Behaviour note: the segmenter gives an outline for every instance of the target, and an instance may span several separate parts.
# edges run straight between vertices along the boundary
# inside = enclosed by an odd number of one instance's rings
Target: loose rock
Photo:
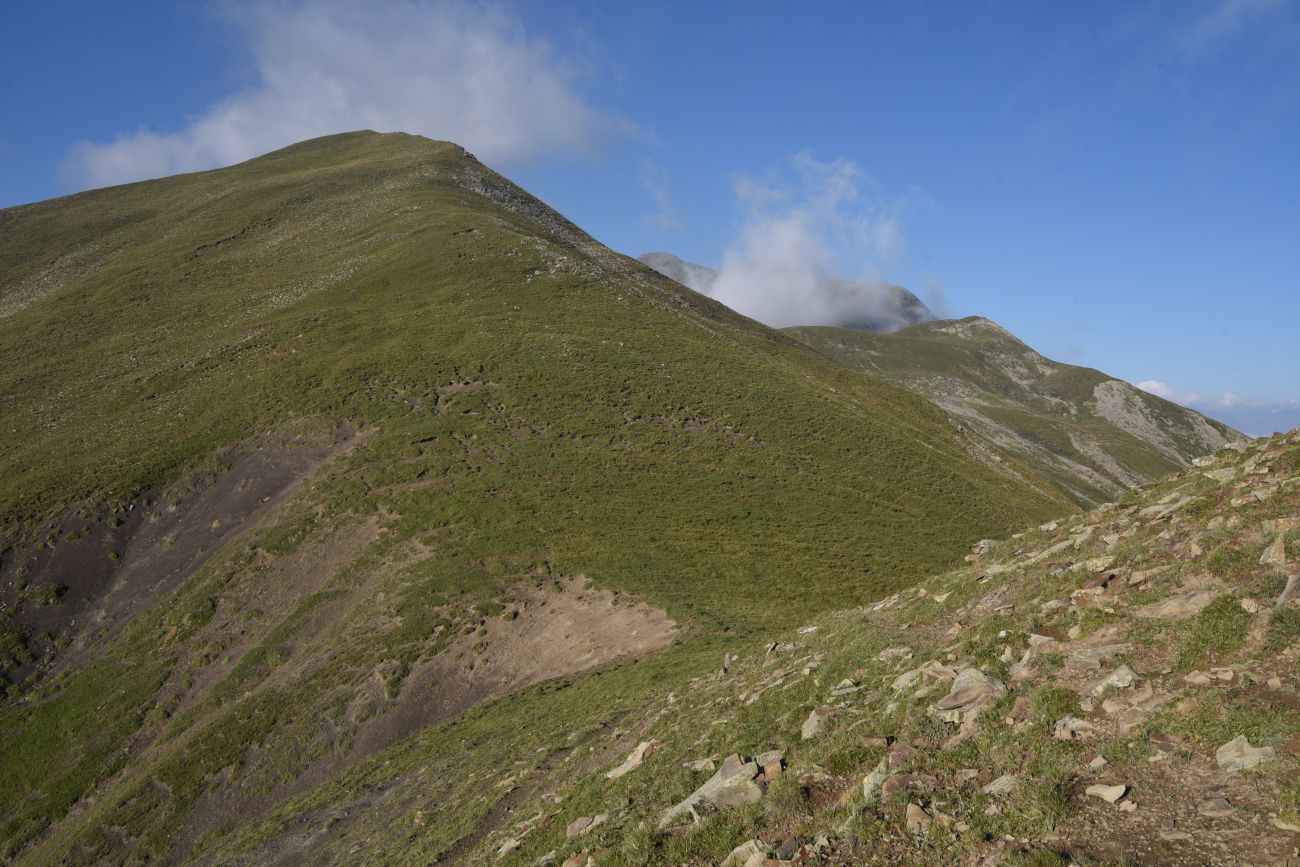
[[[663,745],[660,740],[643,741],[637,746],[621,765],[609,771],[605,776],[609,779],[616,779],[628,773],[641,765],[646,757]]]
[[[1216,753],[1216,760],[1220,769],[1227,771],[1238,771],[1251,769],[1274,756],[1274,750],[1270,747],[1255,748],[1250,745],[1246,736],[1241,735],[1219,747]]]
[[[1125,785],[1120,784],[1114,785],[1094,784],[1087,787],[1086,792],[1089,796],[1097,797],[1110,803],[1117,803],[1127,792],[1129,788]]]

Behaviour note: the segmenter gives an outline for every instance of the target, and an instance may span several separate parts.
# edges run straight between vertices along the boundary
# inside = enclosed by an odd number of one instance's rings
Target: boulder
[[[711,772],[716,770],[717,766],[715,757],[707,757],[701,759],[685,762],[683,766],[693,771],[700,772]]]
[[[908,832],[915,835],[922,835],[929,831],[933,823],[932,819],[926,811],[914,803],[909,803],[906,808],[905,815],[905,827]]]
[[[835,713],[835,709],[828,707],[820,707],[813,709],[803,724],[801,730],[801,738],[806,741],[814,739],[824,733]]]
[[[930,708],[930,713],[946,721],[960,723],[961,727],[958,733],[944,743],[944,748],[949,749],[963,742],[978,731],[978,716],[1007,692],[1005,685],[1000,681],[973,668],[967,668],[958,673],[955,678],[950,692]]]
[[[1261,565],[1271,566],[1282,569],[1286,566],[1286,552],[1285,541],[1286,533],[1278,533],[1273,543],[1264,551],[1259,561]]]
[[[1138,617],[1146,619],[1185,620],[1200,613],[1222,594],[1219,590],[1203,589],[1170,595],[1163,600],[1136,608],[1133,613]]]
[[[1015,792],[1021,786],[1021,778],[1013,774],[1004,774],[983,787],[980,791],[987,795],[998,797],[1009,795]]]
[[[1125,795],[1128,790],[1128,786],[1121,784],[1114,785],[1094,784],[1087,787],[1086,792],[1089,796],[1097,797],[1110,803],[1116,803]]]
[[[709,804],[722,808],[733,807],[759,802],[764,794],[764,789],[757,780],[761,772],[760,764],[754,760],[744,761],[735,753],[723,760],[722,765],[712,777],[682,801],[666,810],[660,817],[659,828],[665,828],[680,817],[692,814],[700,805]]]
[[[1092,737],[1095,733],[1095,728],[1089,721],[1070,716],[1066,716],[1056,722],[1053,733],[1054,739],[1067,741],[1080,740]]]
[[[1275,751],[1270,747],[1252,747],[1244,734],[1239,736],[1219,747],[1215,755],[1217,764],[1221,770],[1230,771],[1238,771],[1251,769],[1263,762],[1272,759]]]
[[[1279,607],[1295,600],[1300,600],[1300,569],[1288,575],[1288,579],[1284,589],[1276,602]]]
[[[887,801],[899,793],[916,789],[924,789],[932,786],[934,782],[933,778],[916,774],[901,774],[890,777],[884,781],[880,788],[880,797]]]
[[[719,867],[746,867],[755,856],[765,859],[767,852],[767,846],[757,839],[751,839],[734,848],[728,856],[720,863]]]
[[[863,779],[862,786],[862,793],[867,804],[875,803],[879,799],[882,786],[889,776],[887,771],[888,763],[883,757],[874,770]]]
[[[1124,689],[1130,687],[1137,679],[1137,675],[1128,665],[1124,664],[1098,683],[1090,692],[1095,696],[1101,696],[1111,689]]]

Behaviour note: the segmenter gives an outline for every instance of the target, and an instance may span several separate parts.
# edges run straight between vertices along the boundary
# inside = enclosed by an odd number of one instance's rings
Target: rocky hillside
[[[713,670],[721,655],[818,614],[878,599],[956,563],[975,540],[1069,512],[1069,503],[1026,467],[986,460],[992,447],[913,393],[853,371],[610,250],[456,146],[411,136],[357,133],[310,141],[231,168],[118,187],[0,211],[0,634],[0,861],[23,863],[481,863],[484,850],[550,792],[549,775],[594,770],[626,743],[608,736]]]
[[[963,426],[998,444],[1005,454],[1027,464],[1054,481],[1061,491],[1081,505],[1094,505],[1119,496],[1126,489],[1190,466],[1191,460],[1246,438],[1227,426],[1096,371],[1049,360],[987,318],[929,322],[883,336],[832,328],[802,327],[786,331],[837,361],[916,391],[935,402]]]
[[[871,604],[824,617],[717,654],[711,670],[663,678],[647,706],[614,716],[603,729],[545,735],[536,755],[510,765],[475,772],[446,757],[426,770],[430,776],[483,774],[474,790],[501,806],[476,831],[470,862],[529,865],[716,864],[748,867],[807,864],[1290,864],[1300,846],[1300,441],[1299,431],[1199,459],[1195,469],[1126,494],[1119,502],[974,547],[969,564]],[[392,770],[378,767],[354,781],[345,801],[363,813],[347,816],[348,839],[391,852],[420,820],[414,794],[390,801]],[[265,820],[244,844],[275,852],[271,840],[308,832],[315,823],[282,813]]]
[[[934,315],[925,304],[911,292],[901,286],[877,284],[827,278],[821,286],[827,298],[832,299],[838,318],[826,324],[848,329],[885,333],[932,320]],[[685,261],[668,252],[650,252],[637,257],[639,261],[681,284],[703,294],[712,296],[720,275],[715,269]]]

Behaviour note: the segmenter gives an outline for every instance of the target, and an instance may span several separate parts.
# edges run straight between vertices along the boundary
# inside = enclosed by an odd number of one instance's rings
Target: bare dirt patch
[[[666,613],[639,601],[591,586],[585,576],[554,579],[518,592],[518,603],[503,615],[487,619],[480,634],[464,635],[439,655],[416,666],[408,676],[392,709],[369,722],[358,735],[357,753],[365,756],[429,725],[448,718],[476,704],[552,678],[575,673],[624,657],[650,652],[667,646],[679,629]]]
[[[37,659],[51,652],[54,640],[65,635],[72,645],[59,655],[65,665],[75,665],[114,634],[136,613],[146,610],[181,585],[219,551],[262,521],[296,492],[303,481],[369,437],[344,427],[330,432],[295,426],[274,435],[268,435],[218,455],[219,468],[202,478],[141,496],[130,503],[100,506],[69,513],[35,533],[36,541],[17,545],[0,561],[0,577],[8,587],[7,609],[27,636]],[[8,673],[13,681],[28,676],[30,666]],[[15,578],[27,587],[26,599],[13,590]]]

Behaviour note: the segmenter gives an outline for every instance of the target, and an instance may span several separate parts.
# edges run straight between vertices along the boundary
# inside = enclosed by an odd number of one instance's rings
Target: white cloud
[[[1181,41],[1183,49],[1191,53],[1199,53],[1210,49],[1225,41],[1238,35],[1258,20],[1286,8],[1291,0],[1217,0],[1209,10],[1194,21],[1183,33]]]
[[[489,162],[527,159],[541,155],[590,149],[608,136],[629,133],[631,124],[595,110],[582,98],[575,73],[545,41],[527,33],[519,22],[500,9],[457,0],[381,0],[362,4],[336,0],[315,3],[288,0],[267,4],[242,3],[221,7],[245,37],[257,70],[258,84],[217,103],[170,134],[143,130],[103,143],[80,142],[65,161],[65,178],[80,186],[99,186],[231,164],[315,136],[356,129],[396,130],[456,141]]]
[[[783,168],[787,175],[784,181],[763,181],[748,177],[737,178],[733,187],[742,211],[742,227],[736,240],[726,249],[717,279],[707,293],[740,312],[773,326],[872,320],[891,321],[893,328],[909,323],[896,309],[897,300],[880,276],[880,267],[899,258],[904,246],[901,219],[904,204],[867,193],[871,185],[858,165],[844,158],[822,163],[805,150],[791,158]],[[857,282],[835,279],[843,274]]]
[[[1278,431],[1286,431],[1300,425],[1300,400],[1292,399],[1270,400],[1247,400],[1232,392],[1225,392],[1220,395],[1203,395],[1194,391],[1182,391],[1165,382],[1156,380],[1145,380],[1135,384],[1139,388],[1164,399],[1195,409],[1220,420],[1248,434],[1255,436],[1266,435]]]

